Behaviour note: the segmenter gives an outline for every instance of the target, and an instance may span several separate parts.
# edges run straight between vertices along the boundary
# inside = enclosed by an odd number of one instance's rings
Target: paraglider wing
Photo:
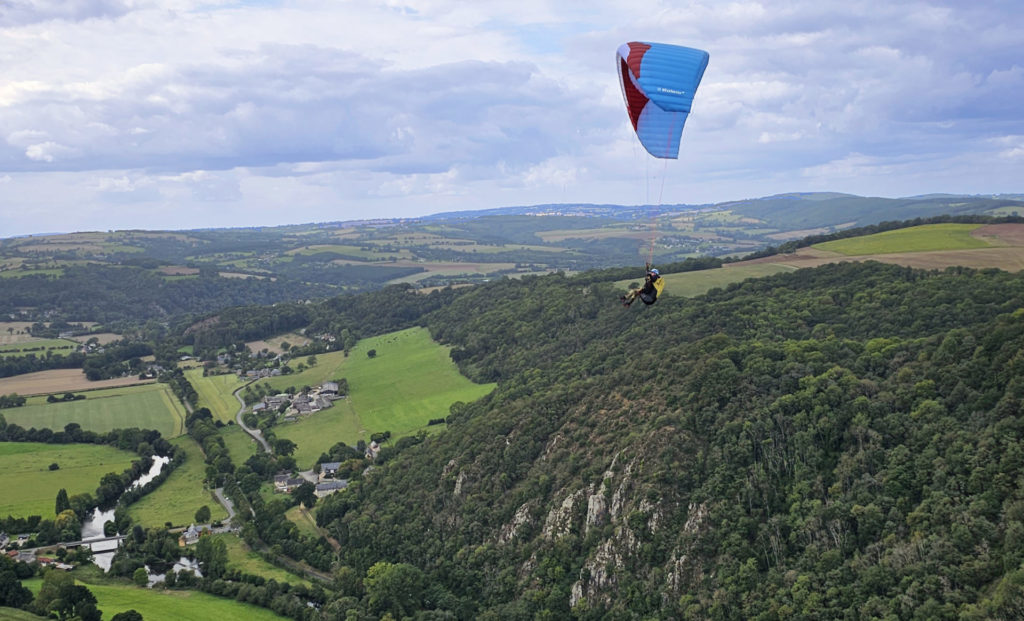
[[[640,142],[652,156],[677,159],[681,134],[692,105],[694,96],[709,61],[709,55],[706,51],[674,45],[655,43],[629,42],[620,46],[617,53],[620,82],[628,113]]]

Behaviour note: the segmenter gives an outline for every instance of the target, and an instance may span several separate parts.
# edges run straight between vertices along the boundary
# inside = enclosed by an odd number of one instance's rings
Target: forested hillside
[[[461,618],[504,619],[562,618],[869,619],[1019,618],[1024,602],[1024,491],[1024,419],[1019,408],[1024,391],[1024,279],[1004,272],[955,269],[930,273],[872,263],[832,265],[744,283],[694,300],[667,297],[651,308],[621,309],[612,288],[558,275],[496,282],[456,296],[422,319],[472,379],[501,382],[494,393],[478,403],[453,405],[447,432],[429,437],[318,506],[318,520],[341,544],[341,597],[326,610],[410,614],[417,610],[447,611]]]

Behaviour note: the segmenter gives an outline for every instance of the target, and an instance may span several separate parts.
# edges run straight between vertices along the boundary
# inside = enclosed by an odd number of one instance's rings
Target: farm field
[[[813,245],[814,248],[849,256],[896,253],[962,250],[989,247],[993,244],[970,234],[982,226],[978,224],[944,223],[911,227],[846,239],[836,240]]]
[[[976,242],[959,239],[955,234],[950,244],[936,250],[909,251],[910,246],[897,244],[888,239],[879,247],[887,252],[872,254],[842,254],[824,249],[822,244],[807,248],[801,248],[792,253],[782,254],[739,263],[730,264],[729,268],[765,263],[774,263],[794,268],[815,267],[828,263],[843,261],[865,261],[870,260],[922,269],[943,269],[950,266],[960,266],[978,269],[993,268],[1014,272],[1024,269],[1024,224],[1004,223],[983,226],[961,225],[972,227],[969,236],[983,243],[978,246]],[[922,236],[924,241],[911,241],[919,248],[940,238],[940,233],[929,233],[927,229],[942,225],[928,225],[911,228],[921,230],[911,234]]]
[[[103,619],[109,619],[118,613],[133,609],[140,613],[146,621],[207,621],[212,618],[221,621],[277,621],[287,619],[267,609],[197,591],[185,591],[142,588],[126,584],[96,584],[82,581],[97,599],[97,608],[103,611]],[[36,595],[42,584],[42,578],[35,578],[21,582]]]
[[[65,488],[70,496],[81,493],[93,493],[104,475],[110,472],[122,473],[137,456],[132,453],[101,445],[22,443],[0,442],[0,471],[5,475],[0,498],[0,516],[28,517],[35,514],[49,520],[55,516],[55,497],[61,488]],[[51,471],[47,467],[52,463],[57,463],[60,469]]]
[[[66,355],[75,351],[78,347],[78,343],[69,340],[59,339],[37,339],[31,338],[23,339],[24,335],[0,334],[0,352],[0,356],[11,355],[21,355],[34,354],[38,357],[44,357],[49,350]]]
[[[295,333],[291,333],[284,335],[246,343],[246,345],[252,353],[259,352],[266,348],[270,352],[277,354],[282,354],[285,350],[281,347],[282,343],[286,342],[293,346],[300,346],[305,345],[311,342],[309,338]]]
[[[15,393],[25,396],[87,391],[108,388],[155,383],[155,380],[140,380],[136,377],[127,377],[96,381],[89,381],[81,369],[55,369],[24,374],[0,379],[0,394],[10,394]]]
[[[129,507],[129,513],[134,523],[139,523],[146,527],[160,527],[169,521],[174,526],[187,526],[194,522],[194,514],[203,504],[211,509],[211,521],[227,519],[227,512],[215,499],[209,490],[204,489],[203,482],[206,467],[201,449],[191,437],[184,435],[171,440],[172,444],[180,447],[186,451],[186,462],[174,471],[158,488]]]
[[[666,284],[663,295],[690,297],[701,295],[712,289],[722,287],[751,278],[758,278],[784,271],[791,271],[795,268],[773,263],[753,263],[749,264],[729,264],[724,267],[697,271],[668,274],[663,274]],[[616,286],[624,293],[631,283],[642,283],[644,274],[640,273],[636,278],[615,282]]]
[[[406,330],[361,340],[333,376],[347,378],[350,390],[349,398],[335,402],[334,406],[295,423],[278,425],[273,429],[278,437],[291,439],[298,447],[294,455],[300,468],[310,468],[320,454],[340,440],[353,447],[361,439],[369,441],[371,433],[389,431],[395,439],[426,428],[430,419],[447,417],[451,403],[458,401],[471,402],[489,393],[494,385],[476,385],[460,374],[448,354],[448,348],[435,344],[425,328],[411,328]],[[376,349],[377,355],[371,359],[366,353]]]
[[[24,406],[5,410],[5,417],[9,423],[15,423],[25,428],[48,428],[61,431],[67,423],[76,422],[84,429],[103,432],[118,428],[138,427],[158,430],[167,439],[184,433],[185,410],[166,384],[151,383],[142,385],[83,392],[85,399],[70,402],[48,403],[40,396],[30,398]]]
[[[244,385],[245,381],[232,373],[204,377],[202,368],[196,367],[185,371],[186,377],[199,395],[198,406],[209,408],[215,420],[226,422],[234,419],[240,405],[236,398],[232,394],[234,390]]]

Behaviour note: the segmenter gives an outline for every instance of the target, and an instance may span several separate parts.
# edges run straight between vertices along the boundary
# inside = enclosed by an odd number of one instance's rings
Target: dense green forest
[[[447,432],[423,439],[342,493],[321,501],[317,519],[341,542],[341,574],[365,577],[343,589],[345,607],[398,617],[422,609],[443,609],[460,618],[509,619],[555,618],[878,619],[1015,618],[1023,603],[1024,421],[1021,417],[1024,279],[1003,272],[954,269],[932,273],[870,263],[833,265],[745,283],[695,300],[667,298],[651,308],[625,310],[613,304],[615,291],[558,275],[497,283],[466,292],[423,319],[438,339],[454,346],[453,356],[474,379],[500,381],[498,390],[480,402],[453,406]],[[381,562],[407,580],[409,597],[369,597],[366,582],[382,571]]]

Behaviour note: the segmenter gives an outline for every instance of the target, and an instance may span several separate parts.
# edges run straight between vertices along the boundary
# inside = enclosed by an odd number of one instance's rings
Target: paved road
[[[215,488],[213,491],[216,498],[221,505],[225,508],[228,513],[227,523],[231,523],[236,515],[232,501],[223,494],[223,488]]]
[[[233,393],[240,404],[240,408],[236,415],[236,421],[246,433],[261,444],[265,452],[270,453],[272,452],[268,442],[264,439],[260,430],[247,427],[243,421],[243,416],[246,406],[244,401],[241,396],[241,392],[246,386],[242,386]]]

